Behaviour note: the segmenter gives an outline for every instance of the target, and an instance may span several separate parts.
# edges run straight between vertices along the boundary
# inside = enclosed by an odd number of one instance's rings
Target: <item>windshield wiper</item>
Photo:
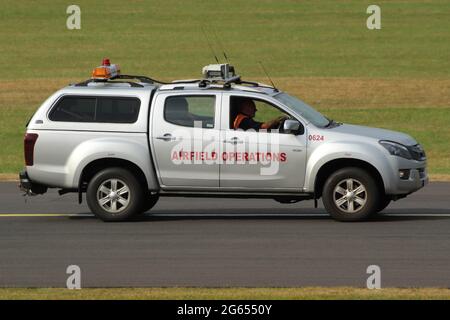
[[[326,117],[326,119],[330,122],[324,127],[327,128],[334,127],[342,125],[342,123],[337,122],[332,119],[330,119]]]
[[[333,119],[325,118],[330,122],[324,127],[326,128],[330,127],[336,123]]]

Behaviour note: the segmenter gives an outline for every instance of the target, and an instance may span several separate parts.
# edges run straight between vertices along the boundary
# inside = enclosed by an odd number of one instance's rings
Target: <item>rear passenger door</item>
[[[169,93],[159,92],[155,98],[151,113],[151,137],[152,149],[162,187],[167,189],[190,188],[194,189],[205,188],[219,188],[219,165],[217,159],[219,152],[218,140],[220,135],[220,116],[221,93],[213,93],[209,92],[201,93]]]

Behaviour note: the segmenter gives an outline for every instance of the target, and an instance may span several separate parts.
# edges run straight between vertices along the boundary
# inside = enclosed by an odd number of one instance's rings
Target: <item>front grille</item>
[[[416,160],[421,161],[426,160],[426,155],[424,150],[419,143],[416,145],[407,147],[409,150],[411,154],[413,159]]]
[[[420,179],[424,179],[426,175],[425,168],[419,168],[418,170]]]

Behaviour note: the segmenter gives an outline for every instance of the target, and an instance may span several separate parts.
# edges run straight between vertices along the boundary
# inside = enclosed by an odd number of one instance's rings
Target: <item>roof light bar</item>
[[[104,58],[102,62],[102,65],[95,68],[92,72],[92,76],[91,78],[98,81],[106,81],[110,79],[113,79],[119,76],[120,76],[120,66],[116,64],[112,64],[110,63],[110,59],[106,58]]]

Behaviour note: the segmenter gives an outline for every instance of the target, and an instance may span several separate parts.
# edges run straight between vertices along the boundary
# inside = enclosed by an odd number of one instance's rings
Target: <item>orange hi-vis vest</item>
[[[236,117],[233,124],[233,128],[236,130],[237,128],[238,130],[241,123],[244,119],[248,118],[248,116],[241,113],[239,113]]]

